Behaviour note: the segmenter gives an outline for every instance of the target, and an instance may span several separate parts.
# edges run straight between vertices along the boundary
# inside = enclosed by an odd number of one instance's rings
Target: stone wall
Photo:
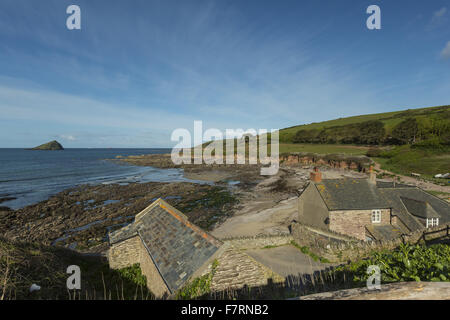
[[[142,241],[139,236],[136,236],[115,244],[108,249],[108,261],[111,269],[121,269],[139,263],[142,273],[147,277],[147,286],[152,293],[159,299],[169,293],[169,291],[159,272],[150,257]]]
[[[211,286],[211,291],[216,292],[243,288],[244,286],[253,287],[266,286],[271,278],[274,283],[284,282],[284,278],[258,262],[241,250],[229,245],[225,251],[217,258],[218,264],[216,271],[212,279]]]
[[[231,238],[227,239],[222,239],[223,243],[227,243],[237,249],[252,249],[263,248],[267,246],[277,246],[284,245],[290,243],[294,238],[290,235],[281,234],[283,235],[265,235],[250,237]]]
[[[108,253],[108,261],[111,269],[119,269],[127,267],[140,262],[141,241],[139,237],[137,236],[131,238],[115,244],[109,248]]]
[[[326,230],[317,229],[297,222],[292,224],[291,225],[291,234],[293,238],[296,243],[302,246],[306,246],[311,248],[315,247],[320,248],[325,248],[331,244],[334,244],[352,242],[356,243],[360,241],[343,235],[341,235],[329,230],[325,231]]]
[[[426,241],[439,238],[446,236],[447,232],[445,229],[446,225],[439,226],[425,230],[418,230],[409,234],[393,240],[385,241],[370,241],[370,242],[354,240],[346,241],[340,241],[333,237],[326,238],[323,234],[316,233],[310,228],[299,223],[292,223],[291,230],[294,241],[300,245],[309,247],[312,252],[333,262],[346,262],[350,260],[354,260],[368,257],[373,250],[392,250],[396,248],[402,243],[409,243],[414,244],[424,239],[423,238],[424,231],[427,233],[435,231],[441,231],[436,233],[426,235]]]
[[[347,211],[330,211],[330,230],[340,234],[349,235],[357,239],[362,240],[366,240],[366,230],[365,226],[372,224],[371,218],[372,210],[349,210]],[[390,225],[390,209],[381,209],[381,222],[373,225]]]

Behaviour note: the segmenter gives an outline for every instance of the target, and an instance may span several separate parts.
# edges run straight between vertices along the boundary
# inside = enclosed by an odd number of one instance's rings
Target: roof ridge
[[[322,181],[325,180],[351,180],[349,179],[358,180],[368,180],[367,178],[363,177],[359,178],[361,177],[349,177],[343,176],[345,177],[337,178],[323,178]]]
[[[430,202],[426,201],[415,199],[401,195],[399,196],[401,199],[405,199],[413,201],[422,203],[429,204],[429,203]]]
[[[211,235],[194,224],[189,221],[186,216],[173,207],[169,204],[163,200],[162,199],[163,203],[160,203],[160,207],[170,214],[179,221],[192,230],[217,247],[219,247],[222,243],[222,242]]]
[[[203,238],[217,247],[221,246],[223,243],[219,240],[202,229],[191,222],[189,220],[186,215],[185,215],[180,211],[161,198],[159,198],[156,200],[146,208],[136,215],[135,221],[142,219],[147,213],[151,212],[151,210],[157,206],[161,207],[165,211],[171,215],[176,219],[199,235]]]

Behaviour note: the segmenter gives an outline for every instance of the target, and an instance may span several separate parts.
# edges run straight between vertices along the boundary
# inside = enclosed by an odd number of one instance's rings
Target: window
[[[426,226],[427,228],[437,226],[439,225],[439,219],[437,218],[427,218],[426,221]]]
[[[372,210],[372,212],[371,219],[372,223],[380,223],[381,221],[381,210]]]

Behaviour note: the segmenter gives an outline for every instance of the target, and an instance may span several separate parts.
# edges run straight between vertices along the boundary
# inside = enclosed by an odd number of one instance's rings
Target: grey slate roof
[[[324,179],[320,182],[314,184],[322,197],[329,210],[356,210],[377,209],[390,208],[388,206],[380,194],[376,185],[371,183],[366,179],[355,179],[346,178],[342,179]]]
[[[122,229],[110,234],[110,243],[112,244],[126,239],[134,235],[139,235],[143,242],[151,258],[157,267],[162,277],[171,291],[173,292],[180,288],[220,247],[222,243],[188,221],[188,220],[183,214],[159,198],[155,203],[136,216],[135,222],[127,226]]]
[[[413,216],[407,210],[397,192],[397,191],[402,189],[396,189],[382,188],[378,190],[385,200],[387,205],[392,209],[392,213],[397,216],[403,223],[407,228],[406,233],[423,228],[423,225]]]
[[[367,231],[376,239],[379,240],[391,240],[397,238],[402,235],[403,231],[400,229],[392,225],[370,225],[366,226]]]
[[[401,183],[386,181],[377,181],[376,184],[378,188],[414,188],[417,186],[405,184]]]
[[[429,218],[439,218],[440,216],[433,208],[428,202],[411,199],[403,197],[400,197],[405,206],[410,213],[414,215],[424,219]]]
[[[398,198],[402,197],[404,198],[413,199],[417,201],[427,202],[440,217],[440,223],[450,223],[450,204],[445,201],[434,196],[428,193],[423,190],[416,187],[417,188],[408,188],[384,189],[388,192],[392,194],[397,195]],[[396,207],[395,207],[395,209],[401,209]],[[402,207],[406,208],[405,206]]]
[[[127,239],[137,235],[137,231],[134,225],[133,224],[129,224],[129,225],[122,227],[122,228],[109,233],[108,236],[110,245],[111,244],[116,243]]]

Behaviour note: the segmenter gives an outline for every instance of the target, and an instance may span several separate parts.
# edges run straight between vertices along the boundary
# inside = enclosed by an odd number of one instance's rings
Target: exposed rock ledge
[[[450,282],[398,282],[400,283],[382,284],[380,290],[368,290],[366,287],[362,288],[349,289],[302,296],[293,300],[446,300],[450,299]]]

